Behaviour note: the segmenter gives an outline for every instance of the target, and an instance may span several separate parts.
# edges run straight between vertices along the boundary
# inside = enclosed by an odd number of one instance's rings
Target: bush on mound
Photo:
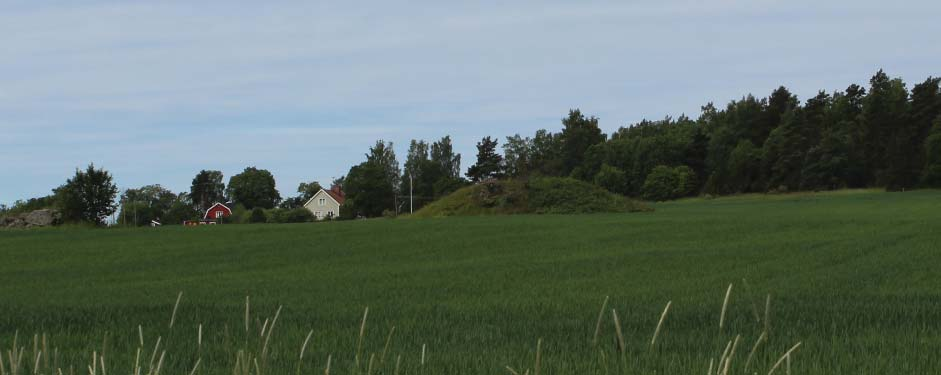
[[[613,193],[594,185],[573,178],[535,177],[527,180],[491,180],[463,188],[428,205],[416,212],[413,216],[418,217],[517,214],[533,213],[538,214],[560,214],[651,211],[651,208],[641,203]]]

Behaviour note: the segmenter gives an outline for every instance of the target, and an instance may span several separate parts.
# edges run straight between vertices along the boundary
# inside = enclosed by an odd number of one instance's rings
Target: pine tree
[[[903,168],[905,150],[902,146],[909,135],[906,125],[906,118],[908,107],[908,93],[903,82],[899,79],[890,79],[884,71],[880,70],[871,79],[869,93],[864,102],[861,120],[861,126],[865,167],[868,174],[868,185],[885,186],[891,188],[896,188],[903,178],[900,172]]]
[[[467,175],[472,181],[477,182],[490,178],[499,177],[502,175],[502,156],[496,153],[498,141],[488,136],[481,140],[477,145],[478,152],[476,164],[470,167],[467,172]]]

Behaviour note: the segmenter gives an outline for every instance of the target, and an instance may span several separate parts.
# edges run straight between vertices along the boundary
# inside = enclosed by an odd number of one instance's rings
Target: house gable
[[[232,212],[230,208],[223,204],[218,202],[214,204],[204,213],[203,218],[209,220],[216,219],[215,215],[210,214],[217,211],[223,211],[225,217],[231,216]]]
[[[335,203],[337,207],[341,206],[343,204],[340,202],[325,190],[326,189],[321,188],[318,192],[309,199],[303,206],[305,207],[312,208],[316,203],[318,198],[326,198],[330,200]]]
[[[316,216],[318,220],[330,216],[335,216],[339,215],[339,210],[343,203],[340,202],[325,190],[321,189],[308,200],[303,206],[305,208]]]

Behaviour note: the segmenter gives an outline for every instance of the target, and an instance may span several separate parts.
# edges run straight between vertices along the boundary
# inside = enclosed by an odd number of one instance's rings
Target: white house
[[[338,187],[334,187],[329,190],[321,189],[304,204],[304,207],[313,213],[317,220],[322,220],[329,217],[330,218],[337,217],[340,212],[340,208],[344,203],[345,197],[342,191]]]

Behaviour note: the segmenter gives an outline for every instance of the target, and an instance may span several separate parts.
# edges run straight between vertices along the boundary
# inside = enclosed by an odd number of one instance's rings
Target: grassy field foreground
[[[924,374],[941,369],[941,251],[941,191],[894,193],[847,191],[837,193],[739,197],[657,204],[655,213],[478,217],[357,221],[292,225],[260,225],[114,230],[41,230],[0,232],[0,345],[6,373],[18,356],[22,372],[52,373],[55,366],[87,375],[92,358],[107,365],[107,373],[134,373],[136,352],[144,374],[163,358],[161,374],[187,374],[199,360],[198,374],[323,373],[329,359],[332,373],[396,373],[433,374],[493,374],[530,369],[530,374],[702,373],[727,352],[729,373],[745,373],[746,357],[763,331],[768,339],[755,352],[748,373],[766,374],[783,353],[800,341],[789,362],[793,374]],[[654,346],[650,342],[668,300],[672,302]],[[597,344],[592,341],[605,296],[611,297],[603,312]],[[718,327],[728,284],[732,287],[722,329]],[[184,292],[174,317],[174,303],[180,290]],[[621,328],[620,340],[612,311],[616,311]],[[770,313],[765,317],[766,296],[770,294]],[[246,324],[246,296],[252,297]],[[365,326],[361,326],[366,306],[369,310]]]

